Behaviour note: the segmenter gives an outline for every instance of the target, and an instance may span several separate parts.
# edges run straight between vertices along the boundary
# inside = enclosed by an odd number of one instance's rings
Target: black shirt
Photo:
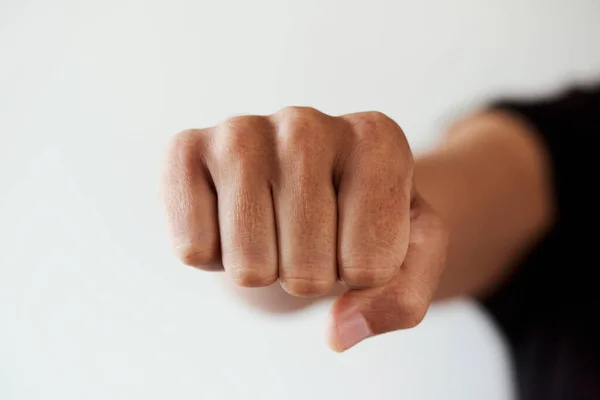
[[[499,101],[494,107],[507,110],[525,120],[543,140],[550,158],[558,216],[552,231],[524,258],[509,281],[483,301],[483,305],[490,311],[508,340],[513,356],[519,400],[600,399],[600,342],[599,309],[600,281],[596,270],[600,268],[600,227],[598,219],[600,179],[597,166],[600,154],[596,139],[600,136],[600,86],[572,89],[551,98]]]

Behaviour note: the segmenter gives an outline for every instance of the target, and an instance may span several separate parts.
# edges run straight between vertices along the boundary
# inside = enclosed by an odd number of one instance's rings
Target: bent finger
[[[409,246],[405,259],[398,273],[389,283],[381,287],[361,290],[351,290],[341,295],[332,306],[329,330],[329,341],[332,348],[337,351],[343,351],[369,337],[397,330],[410,328],[419,324],[424,317],[434,296],[444,265],[448,236],[446,228],[441,220],[429,205],[419,199],[419,205],[415,208],[411,222]]]
[[[167,222],[174,248],[182,262],[188,265],[208,270],[221,269],[220,260],[220,251],[216,196],[212,187],[211,180],[202,161],[204,130],[188,130],[177,134],[169,147],[162,180],[160,193],[165,209],[167,217]]]

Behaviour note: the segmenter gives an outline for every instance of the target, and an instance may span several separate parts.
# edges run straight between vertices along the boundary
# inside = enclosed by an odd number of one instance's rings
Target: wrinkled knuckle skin
[[[315,297],[327,294],[332,288],[334,284],[334,281],[321,280],[312,278],[294,277],[289,277],[280,280],[281,285],[285,291],[291,295],[298,297]]]
[[[429,302],[421,296],[412,292],[404,291],[397,293],[396,298],[397,311],[399,327],[401,329],[407,329],[415,327],[422,322],[429,308]]]
[[[381,286],[390,281],[398,271],[398,266],[388,261],[378,259],[374,261],[373,257],[355,257],[351,260],[340,260],[339,265],[339,272],[341,280],[351,288],[365,288]]]

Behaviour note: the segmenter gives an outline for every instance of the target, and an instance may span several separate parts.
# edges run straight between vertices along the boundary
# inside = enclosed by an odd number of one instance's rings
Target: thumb
[[[429,205],[419,199],[411,212],[410,243],[403,263],[396,276],[384,286],[360,290],[350,290],[341,295],[334,303],[331,310],[328,332],[330,346],[336,351],[344,351],[368,337],[392,331],[414,327],[422,321],[434,296],[444,264],[448,237],[445,225]]]

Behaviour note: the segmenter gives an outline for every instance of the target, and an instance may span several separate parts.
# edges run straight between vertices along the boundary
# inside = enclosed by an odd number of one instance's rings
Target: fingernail
[[[353,346],[363,340],[373,335],[373,334],[366,320],[360,312],[354,312],[339,320],[337,324],[337,337],[336,350],[343,351]]]

